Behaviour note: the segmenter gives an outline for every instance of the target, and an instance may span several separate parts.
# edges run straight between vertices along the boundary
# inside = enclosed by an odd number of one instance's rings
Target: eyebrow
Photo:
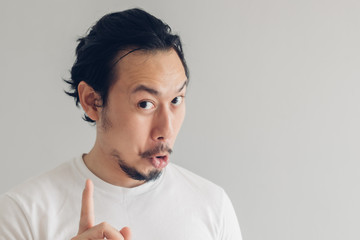
[[[156,96],[160,95],[159,91],[158,91],[155,89],[148,87],[144,85],[139,85],[139,86],[135,88],[132,92],[132,94],[133,94],[140,91],[144,91]],[[185,81],[181,87],[179,88],[178,92],[180,92],[185,88],[183,87],[187,86],[188,80],[185,80]]]
[[[156,90],[148,87],[144,85],[139,85],[139,86],[135,88],[132,92],[132,94],[133,94],[140,91],[145,91],[153,95],[157,95],[155,96],[159,95],[159,92]]]
[[[184,87],[188,85],[188,79],[186,79],[184,83],[178,91],[179,92],[181,92],[182,91]]]

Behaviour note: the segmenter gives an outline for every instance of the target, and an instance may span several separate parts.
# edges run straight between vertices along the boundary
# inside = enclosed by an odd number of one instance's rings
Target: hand
[[[82,203],[80,221],[78,235],[71,240],[80,240],[84,239],[88,240],[93,239],[102,239],[107,238],[105,239],[120,240],[131,240],[131,230],[127,227],[122,228],[120,231],[117,230],[105,222],[99,224],[93,227],[95,218],[94,215],[93,192],[94,188],[92,181],[88,179],[85,186],[82,197]]]

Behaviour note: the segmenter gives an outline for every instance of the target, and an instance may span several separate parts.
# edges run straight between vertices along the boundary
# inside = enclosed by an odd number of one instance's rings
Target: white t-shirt
[[[95,224],[107,222],[119,230],[126,225],[131,228],[133,240],[242,240],[239,225],[232,204],[223,189],[208,181],[174,164],[170,163],[164,170],[160,178],[134,188],[125,188],[112,185],[103,181],[94,175],[86,166],[80,156],[72,161],[63,164],[51,171],[32,179],[13,189],[0,197],[0,239],[42,239],[70,239],[77,234],[80,215],[82,193],[86,179],[90,178],[94,183],[94,194]]]

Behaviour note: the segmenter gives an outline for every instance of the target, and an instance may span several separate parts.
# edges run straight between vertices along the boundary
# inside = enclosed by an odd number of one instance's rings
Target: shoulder
[[[199,187],[203,187],[211,189],[213,191],[222,191],[222,188],[216,184],[207,179],[204,178],[196,174],[191,171],[173,163],[170,163],[167,170],[168,174],[181,179],[182,181],[191,183],[192,184]]]
[[[75,204],[81,202],[81,194],[86,177],[82,175],[81,171],[76,163],[82,158],[74,158],[73,160],[64,163],[53,169],[38,176],[34,177],[15,187],[0,197],[0,225],[7,226],[6,229],[0,230],[0,235],[7,236],[7,239],[53,239],[55,235],[62,239],[70,238],[76,231],[76,227],[63,228],[63,226],[77,226],[77,220],[72,214],[80,212],[80,204]]]
[[[0,224],[7,227],[0,231],[0,236],[7,236],[8,239],[44,239],[50,231],[47,227],[58,220],[69,221],[72,219],[66,219],[68,212],[78,212],[77,204],[67,204],[74,199],[80,202],[81,196],[82,186],[84,182],[77,172],[74,162],[76,159],[72,161],[66,162],[51,170],[38,176],[32,178],[13,188],[6,193],[0,196]],[[69,210],[67,206],[74,208]],[[64,229],[64,234],[67,232]]]
[[[14,201],[11,197],[6,194],[0,195],[0,226],[1,224],[0,232],[0,236],[4,237],[4,239],[33,239],[31,231],[31,225],[29,219],[29,215],[25,214],[23,210],[16,201]]]
[[[81,193],[84,181],[79,181],[80,176],[76,172],[76,168],[74,163],[75,159],[74,160],[66,162],[53,169],[38,176],[32,178],[16,186],[3,195],[8,198],[18,205],[24,212],[30,214],[40,209],[46,211],[45,208],[50,206],[53,208],[60,208],[67,197],[75,191],[79,191]]]
[[[49,192],[49,190],[61,188],[65,183],[64,181],[70,181],[74,174],[74,160],[71,161],[65,162],[51,170],[31,178],[20,184],[14,187],[6,193],[7,195],[12,196],[22,195],[26,196],[27,195],[31,195],[35,192],[39,192],[44,191]]]
[[[183,196],[181,199],[182,206],[187,204],[193,206],[192,213],[196,212],[201,212],[198,216],[211,227],[209,229],[215,232],[219,239],[234,239],[241,240],[241,234],[236,214],[230,199],[224,190],[219,186],[204,178],[199,176],[194,173],[175,164],[170,164],[166,174],[169,176],[170,182],[174,186],[169,186],[177,189]]]
[[[225,194],[223,188],[212,182],[182,167],[172,163],[168,167],[167,172],[167,176],[172,184],[175,185],[184,192],[191,193],[198,197],[206,199],[206,202],[211,202],[212,204],[221,205]]]

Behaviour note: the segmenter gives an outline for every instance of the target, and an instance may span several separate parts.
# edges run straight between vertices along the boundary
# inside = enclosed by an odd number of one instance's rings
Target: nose
[[[164,107],[163,106],[155,115],[155,116],[153,120],[152,139],[155,141],[160,141],[164,142],[169,140],[172,138],[173,134],[173,117],[172,112],[168,109]]]

